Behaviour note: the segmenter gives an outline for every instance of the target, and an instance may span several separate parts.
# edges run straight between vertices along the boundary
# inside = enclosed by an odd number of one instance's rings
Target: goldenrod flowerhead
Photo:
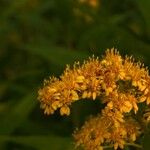
[[[135,62],[132,57],[127,57],[123,58],[116,49],[110,49],[112,50],[107,50],[105,55],[102,59],[93,57],[90,58],[81,65],[77,61],[73,67],[67,66],[63,74],[58,78],[53,77],[48,80],[45,80],[44,85],[38,92],[38,98],[41,104],[41,108],[44,109],[44,113],[49,115],[54,113],[58,108],[61,115],[70,115],[70,105],[75,102],[79,100],[88,99],[93,100],[97,99],[106,105],[99,115],[88,120],[82,128],[74,133],[74,136],[78,146],[82,146],[86,150],[101,150],[104,148],[113,146],[115,150],[119,148],[123,149],[126,144],[130,142],[132,143],[135,142],[144,129],[143,128],[139,121],[143,122],[146,124],[150,122],[150,111],[144,112],[141,116],[141,113],[138,117],[139,109],[139,103],[144,103],[144,106],[149,108],[146,110],[150,110],[150,78],[148,70],[143,64]]]

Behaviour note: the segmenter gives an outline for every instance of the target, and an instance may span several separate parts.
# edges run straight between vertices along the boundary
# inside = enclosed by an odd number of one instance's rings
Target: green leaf
[[[80,52],[59,47],[49,45],[42,43],[43,44],[39,43],[34,43],[36,44],[31,44],[24,46],[26,51],[39,55],[44,58],[50,62],[52,62],[54,64],[61,66],[63,66],[67,64],[73,63],[75,61],[82,60],[88,57],[88,54],[85,52],[81,52],[80,50]]]
[[[0,136],[0,149],[2,149],[3,148],[5,143],[10,142],[14,142],[18,144],[22,144],[28,146],[30,146],[38,150],[51,150],[49,149],[56,150],[73,150],[73,145],[71,139],[71,138],[55,136],[44,136],[40,135],[42,136]]]
[[[148,29],[149,37],[150,35],[150,15],[149,11],[150,7],[150,1],[148,0],[139,0],[141,1],[137,1],[137,2],[142,13],[146,23],[146,25]]]
[[[32,92],[31,94],[27,95],[27,96],[20,100],[19,100],[18,104],[17,104],[14,106],[11,107],[15,107],[10,111],[8,111],[6,115],[5,114],[4,118],[1,118],[0,128],[0,132],[1,136],[3,134],[11,134],[26,118],[27,120],[28,115],[30,114],[36,103],[35,96]]]
[[[143,149],[145,150],[149,150],[150,148],[150,134],[146,134],[144,137],[143,144]]]

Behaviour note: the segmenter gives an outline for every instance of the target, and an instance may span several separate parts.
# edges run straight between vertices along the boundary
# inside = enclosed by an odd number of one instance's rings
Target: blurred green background
[[[71,64],[78,60],[82,61],[92,55],[101,56],[107,48],[116,47],[122,55],[133,55],[138,60],[143,61],[149,68],[150,60],[150,0],[61,0],[0,0],[0,150],[72,150],[74,146],[72,136],[74,129],[81,126],[90,114],[97,114],[102,106],[96,101],[83,101],[73,104],[71,108],[72,112],[69,117],[61,117],[58,112],[51,116],[45,116],[40,108],[37,99],[37,91],[42,86],[43,80],[51,75],[59,76],[62,72],[67,64]],[[144,150],[150,150],[150,145],[149,143],[150,137],[148,133],[144,139]]]

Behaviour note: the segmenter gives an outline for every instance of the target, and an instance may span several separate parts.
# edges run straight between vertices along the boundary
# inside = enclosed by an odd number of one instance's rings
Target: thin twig
[[[124,145],[136,147],[140,149],[144,149],[143,148],[141,145],[134,143],[127,143]]]
[[[141,145],[133,143],[125,143],[126,146],[130,146],[135,147],[140,149],[144,149],[143,148]],[[113,145],[109,145],[107,146],[103,146],[103,149],[113,148],[115,146]]]

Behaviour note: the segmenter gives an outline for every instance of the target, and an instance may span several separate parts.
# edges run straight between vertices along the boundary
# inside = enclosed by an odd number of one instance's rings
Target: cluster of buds
[[[74,136],[77,146],[82,146],[86,150],[102,150],[105,148],[114,147],[115,150],[119,148],[123,149],[127,145],[137,146],[141,147],[135,143],[137,139],[144,131],[142,124],[148,124],[150,120],[150,111],[145,112],[144,110],[139,116],[140,103],[143,103],[145,109],[149,109],[150,99],[150,78],[149,73],[147,68],[144,68],[144,65],[139,62],[136,63],[132,57],[125,56],[125,58],[121,57],[118,51],[114,49],[110,49],[112,50],[107,50],[105,56],[102,57],[102,59],[93,57],[90,58],[81,65],[79,62],[76,62],[73,67],[67,66],[63,74],[58,78],[53,77],[48,80],[44,80],[44,85],[38,92],[39,95],[38,98],[41,104],[41,108],[44,109],[44,113],[49,115],[54,113],[58,108],[61,115],[70,115],[70,105],[74,102],[81,100],[87,99],[94,100],[96,99],[100,101],[105,104],[104,109],[100,110],[99,115],[88,120],[85,124],[79,131],[75,131]]]

